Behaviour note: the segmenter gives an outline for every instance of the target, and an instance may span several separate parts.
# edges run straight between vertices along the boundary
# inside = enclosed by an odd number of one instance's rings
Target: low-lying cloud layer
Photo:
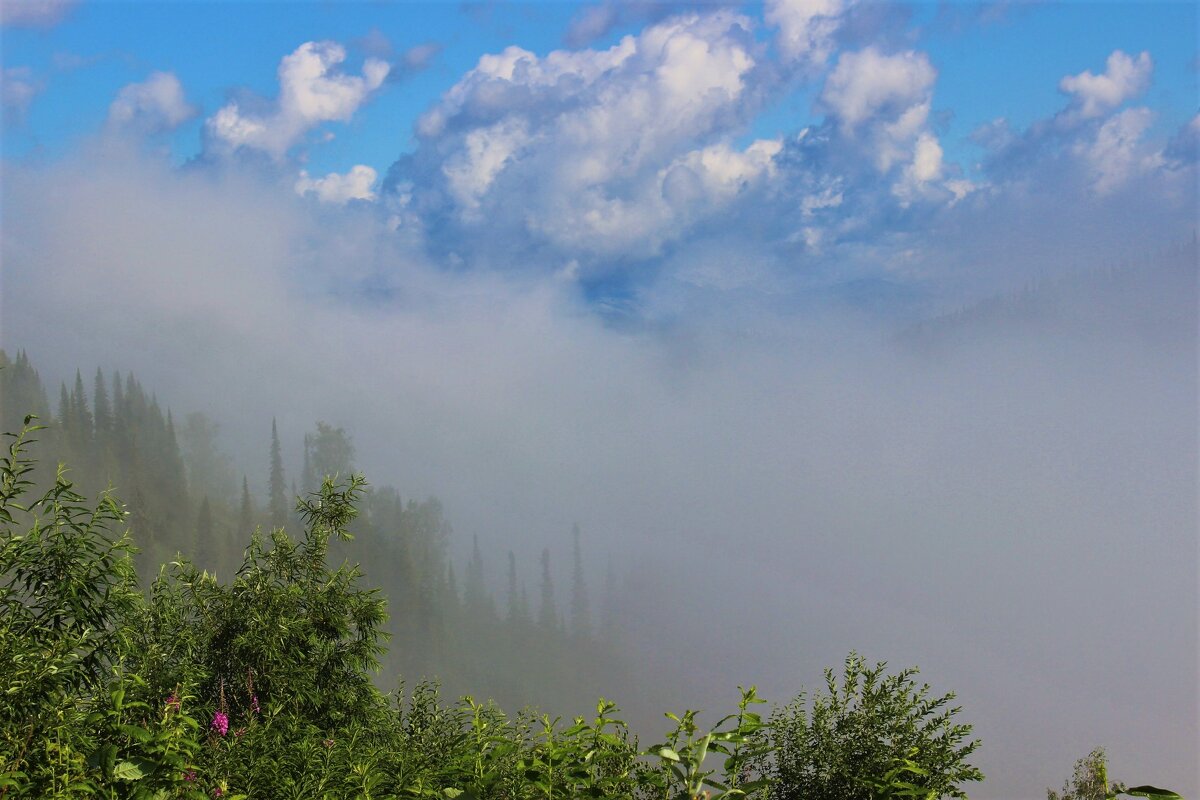
[[[571,49],[540,54],[515,46],[482,56],[417,123],[415,148],[395,163],[310,176],[299,157],[325,130],[386,93],[390,64],[374,55],[349,71],[341,44],[312,41],[281,57],[278,98],[240,97],[214,111],[195,109],[175,75],[159,71],[114,96],[106,129],[77,153],[53,163],[3,163],[3,346],[25,348],[50,377],[99,366],[133,370],[179,413],[200,409],[219,421],[238,463],[262,466],[272,415],[286,443],[322,419],[352,431],[367,477],[413,496],[440,495],[459,534],[529,556],[581,523],[589,552],[625,568],[637,659],[680,675],[681,695],[710,708],[753,680],[781,701],[855,647],[868,657],[920,664],[939,689],[955,689],[984,742],[982,799],[1038,796],[1096,744],[1106,745],[1122,776],[1196,793],[1197,541],[1195,229],[1197,120],[1163,136],[1140,101],[1154,77],[1151,55],[1118,52],[1061,79],[1062,108],[1021,129],[1000,118],[974,134],[984,158],[972,173],[947,159],[936,120],[938,67],[912,43],[862,40],[872,23],[858,6],[825,0],[768,2],[762,20],[724,8],[669,14],[607,5],[576,19]],[[811,88],[821,121],[776,139],[745,135],[760,110],[799,85]],[[171,167],[145,141],[204,113],[204,154],[183,168]],[[634,18],[647,24],[611,46],[583,46]],[[7,88],[37,77],[5,70]],[[414,54],[414,70],[437,53]]]

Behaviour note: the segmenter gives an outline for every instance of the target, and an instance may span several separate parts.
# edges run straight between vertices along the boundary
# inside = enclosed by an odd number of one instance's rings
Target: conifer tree
[[[287,502],[285,492],[285,480],[279,440],[277,430],[276,421],[273,417],[272,424],[270,459],[269,492],[269,509],[272,527],[284,527],[287,523]]]
[[[573,570],[571,608],[571,633],[577,637],[588,638],[591,632],[590,606],[582,560],[579,525],[575,524],[572,531],[573,541]]]
[[[98,367],[94,380],[93,402],[94,408],[94,419],[95,441],[102,447],[107,446],[112,432],[113,418],[112,410],[102,371]]]
[[[518,583],[515,554],[510,549],[507,554],[508,560],[507,612],[507,619],[510,624],[516,623],[519,619],[519,606]]]
[[[617,595],[615,574],[611,556],[606,563],[601,634],[602,641],[611,644],[616,640],[616,609]]]
[[[18,351],[15,359],[10,362],[8,356],[0,348],[0,365],[5,366],[0,371],[0,418],[3,422],[3,431],[20,430],[25,415],[31,413],[38,415],[45,422],[50,422],[50,408],[44,387],[37,372],[33,367],[25,351]]]
[[[211,572],[216,572],[218,554],[214,537],[214,529],[212,513],[209,497],[205,495],[200,505],[196,520],[193,551],[195,555],[197,566]]]
[[[303,465],[301,481],[305,492],[313,491],[319,482],[314,472],[311,455],[312,442],[312,438],[310,434],[305,434],[304,438],[303,455]],[[292,490],[294,496],[296,493],[296,488],[294,480]]]
[[[76,441],[81,450],[91,443],[93,436],[93,420],[80,371],[77,369],[74,386],[71,398],[72,412]]]
[[[165,423],[162,428],[161,451],[164,472],[163,479],[167,518],[174,526],[186,519],[188,500],[187,484],[181,449],[177,438],[171,410],[168,407]],[[157,411],[157,401],[152,406]]]
[[[539,624],[545,631],[550,632],[557,628],[558,622],[553,582],[550,565],[550,550],[544,547],[541,558],[542,569],[541,592],[541,602],[538,620]]]
[[[447,582],[446,587],[448,598],[452,603],[452,607],[457,607],[460,602],[460,597],[454,568],[452,563],[449,563],[447,571]]]
[[[241,537],[249,537],[255,527],[254,519],[255,515],[253,504],[253,500],[249,490],[247,477],[244,475],[238,523],[238,528],[237,535]]]
[[[518,620],[527,621],[530,619],[530,608],[526,583],[522,582],[521,584],[518,611]]]
[[[64,432],[71,432],[71,424],[74,420],[71,410],[71,403],[65,382],[60,383],[60,391],[59,408],[57,416],[57,423]]]
[[[469,612],[475,616],[484,612],[488,603],[487,591],[484,583],[483,564],[477,534],[473,538],[472,556],[468,562],[465,591],[465,604]]]

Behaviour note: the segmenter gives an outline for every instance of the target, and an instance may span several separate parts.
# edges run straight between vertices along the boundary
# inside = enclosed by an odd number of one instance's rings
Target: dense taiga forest
[[[672,728],[648,748],[628,727],[617,704],[601,697],[592,716],[552,717],[580,686],[597,686],[636,666],[619,658],[612,580],[605,585],[605,614],[597,625],[591,618],[578,526],[572,532],[573,577],[568,614],[560,614],[546,550],[535,613],[510,552],[506,606],[500,610],[487,588],[477,540],[460,589],[446,554],[449,525],[437,500],[403,502],[395,488],[372,489],[353,470],[354,448],[345,431],[320,423],[304,439],[304,469],[299,487],[286,481],[276,427],[269,434],[269,497],[255,498],[243,476],[240,495],[231,492],[231,466],[215,446],[215,423],[191,413],[180,427],[133,375],[95,373],[90,394],[79,373],[52,412],[38,372],[23,351],[12,358],[0,350],[0,409],[8,443],[0,484],[0,658],[5,700],[0,717],[0,797],[663,798],[670,800],[746,797],[817,800],[961,797],[984,776],[969,760],[980,745],[950,694],[934,695],[913,669],[891,671],[851,653],[840,671],[826,670],[824,687],[765,713],[752,685],[724,717],[666,713]],[[1179,796],[1166,789],[1109,782],[1102,748],[1077,762],[1074,775],[1048,800],[1111,800],[1122,794],[1165,800]],[[529,698],[521,711],[506,714],[495,698]],[[440,682],[480,688],[454,701]],[[122,487],[132,500],[122,505],[112,487]],[[400,677],[384,692],[379,675]]]
[[[449,553],[453,531],[437,498],[405,499],[394,487],[367,485],[362,489],[354,522],[347,528],[354,545],[332,542],[330,556],[335,563],[347,559],[366,565],[363,585],[386,589],[391,608],[381,631],[394,641],[384,658],[382,674],[393,680],[398,676],[437,677],[451,695],[475,691],[515,708],[534,703],[556,708],[582,708],[581,687],[632,686],[625,661],[617,654],[617,580],[609,569],[593,615],[579,526],[563,533],[563,552],[544,551],[537,565],[519,565],[510,550],[503,565],[485,565],[477,539],[467,563],[455,565]],[[5,431],[19,431],[24,413],[35,413],[47,426],[39,433],[40,461],[69,465],[67,475],[79,492],[91,498],[110,486],[126,505],[130,535],[139,550],[135,560],[142,583],[153,581],[161,567],[183,554],[197,567],[227,581],[241,565],[251,533],[259,528],[265,538],[276,528],[298,529],[302,523],[294,501],[319,489],[324,476],[347,478],[354,472],[355,448],[347,432],[318,421],[302,441],[303,469],[298,479],[285,473],[278,430],[273,422],[262,438],[267,496],[254,496],[247,476],[238,474],[217,443],[218,423],[196,411],[177,421],[132,374],[95,372],[87,384],[79,373],[71,386],[60,385],[58,404],[52,408],[38,371],[23,351],[11,358],[0,350],[0,403]],[[571,559],[571,584],[556,587],[551,557]],[[497,600],[484,575],[504,575],[503,593]],[[55,476],[44,469],[35,488],[44,492]],[[541,577],[531,589],[521,577],[526,571]]]

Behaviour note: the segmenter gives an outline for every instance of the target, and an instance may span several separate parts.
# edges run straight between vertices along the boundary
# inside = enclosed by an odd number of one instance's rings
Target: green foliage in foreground
[[[841,689],[833,684],[808,715],[797,700],[766,722],[753,708],[762,702],[752,687],[743,691],[738,711],[706,729],[694,711],[669,716],[675,727],[661,743],[643,750],[610,701],[600,700],[594,717],[565,722],[525,711],[513,717],[470,697],[446,705],[429,682],[385,696],[369,679],[383,648],[384,601],[377,591],[362,588],[357,567],[327,565],[330,540],[346,539],[364,481],[356,476],[341,486],[328,481],[299,507],[306,529],[299,540],[276,528],[267,541],[255,534],[234,579],[226,585],[182,559],[163,568],[146,597],[138,588],[128,536],[116,533],[126,514],[109,495],[89,507],[60,469],[51,488],[31,500],[33,461],[25,455],[30,419],[21,434],[12,434],[0,478],[0,797],[211,798],[460,798],[464,800],[556,798],[735,798],[963,796],[959,783],[982,778],[965,760],[978,744],[965,742],[970,727],[950,724],[956,710],[911,688],[911,670],[889,678],[852,656]],[[829,794],[839,786],[857,794]]]
[[[1115,800],[1122,795],[1148,798],[1150,800],[1183,800],[1175,792],[1147,785],[1128,787],[1119,782],[1109,782],[1107,771],[1107,760],[1103,748],[1096,748],[1085,757],[1076,762],[1073,777],[1063,785],[1061,792],[1056,792],[1052,789],[1047,789],[1047,800]]]
[[[782,800],[864,800],[884,795],[893,787],[912,797],[966,797],[961,784],[983,779],[981,772],[966,761],[981,743],[969,739],[972,727],[952,721],[961,709],[950,705],[954,694],[931,697],[929,684],[915,685],[916,668],[887,676],[884,662],[870,668],[856,653],[847,658],[840,682],[832,670],[825,671],[827,693],[817,693],[808,705],[803,695],[774,713],[770,732],[775,754],[765,769],[778,780],[774,796]]]

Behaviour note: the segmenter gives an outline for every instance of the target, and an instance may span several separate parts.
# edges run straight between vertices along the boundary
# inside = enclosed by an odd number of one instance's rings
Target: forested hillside
[[[535,703],[547,709],[576,710],[596,693],[634,685],[618,652],[614,581],[610,572],[593,614],[580,528],[563,532],[561,552],[544,551],[537,565],[521,565],[510,550],[503,564],[487,564],[477,539],[465,564],[453,564],[451,543],[454,533],[438,498],[411,499],[392,486],[368,485],[359,502],[359,514],[349,529],[354,544],[331,543],[331,559],[364,564],[365,584],[382,589],[389,598],[388,619],[381,629],[392,637],[379,679],[386,687],[399,679],[437,678],[449,695],[474,691],[516,708]],[[78,491],[92,497],[110,485],[125,505],[143,587],[180,554],[226,581],[242,563],[252,531],[300,527],[295,501],[319,488],[323,475],[346,477],[354,471],[354,445],[347,431],[320,422],[302,439],[304,462],[299,479],[286,473],[277,426],[263,432],[266,496],[251,492],[252,481],[221,452],[217,439],[218,423],[198,411],[179,419],[130,373],[95,371],[89,381],[79,371],[71,384],[61,383],[54,404],[37,369],[23,350],[11,357],[0,349],[0,420],[5,431],[19,431],[25,413],[33,413],[48,427],[37,434],[44,463],[65,463]],[[551,558],[571,558],[571,583],[557,587]],[[53,473],[44,469],[36,477],[43,492],[53,480]],[[522,576],[527,573],[541,576],[532,588]]]

